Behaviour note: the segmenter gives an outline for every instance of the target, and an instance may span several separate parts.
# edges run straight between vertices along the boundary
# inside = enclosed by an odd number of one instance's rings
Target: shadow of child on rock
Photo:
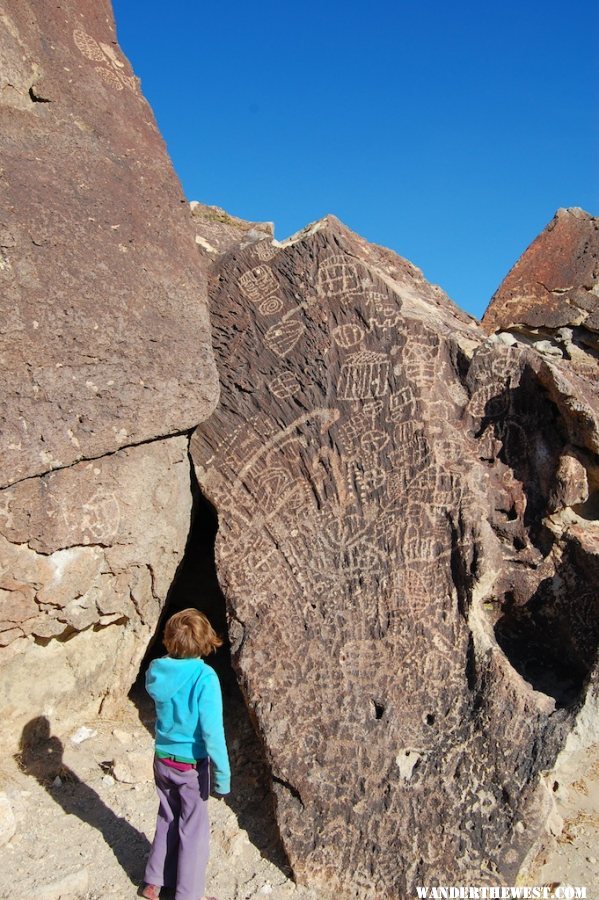
[[[111,849],[119,864],[134,884],[138,884],[143,878],[145,862],[150,846],[146,836],[112,811],[94,790],[82,781],[77,774],[63,762],[64,747],[60,739],[52,734],[49,720],[42,716],[33,719],[24,727],[20,741],[20,749],[16,759],[23,771],[37,780],[66,814],[76,816],[82,821],[99,831],[106,843]]]

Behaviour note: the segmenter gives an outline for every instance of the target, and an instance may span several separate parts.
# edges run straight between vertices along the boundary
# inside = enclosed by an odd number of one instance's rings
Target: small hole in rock
[[[384,713],[385,709],[384,705],[374,700],[371,701],[375,719],[380,720]]]

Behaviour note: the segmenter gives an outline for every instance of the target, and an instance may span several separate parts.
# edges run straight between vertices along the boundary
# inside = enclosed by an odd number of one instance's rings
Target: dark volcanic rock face
[[[210,346],[204,281],[194,245],[187,206],[139,83],[117,45],[109,0],[66,0],[57,6],[16,0],[3,6],[0,46],[0,281],[1,287],[0,334],[4,388],[0,405],[2,485],[151,438],[189,429],[207,416],[217,400],[218,387]]]
[[[192,454],[201,488],[218,511],[217,566],[228,606],[235,664],[270,760],[280,828],[295,874],[327,895],[404,897],[418,884],[512,881],[546,811],[536,777],[553,759],[585,690],[595,653],[595,634],[584,645],[572,608],[552,601],[566,582],[576,583],[576,568],[554,552],[555,539],[543,522],[572,496],[584,493],[585,461],[576,432],[588,432],[538,352],[490,338],[408,262],[355,236],[333,219],[325,219],[278,247],[267,240],[226,253],[214,270],[211,310],[222,389],[219,410],[193,434]],[[562,645],[551,636],[555,621],[569,654],[568,677],[562,679],[557,663]],[[580,617],[592,619],[595,599],[585,594]],[[521,641],[520,617],[526,620],[532,651]]]

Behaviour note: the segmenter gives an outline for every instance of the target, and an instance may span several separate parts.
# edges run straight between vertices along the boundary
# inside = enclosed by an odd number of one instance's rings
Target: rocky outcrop
[[[504,280],[492,299],[483,319],[483,326],[490,331],[512,331],[537,344],[537,348],[558,357],[566,357],[582,368],[593,367],[599,350],[599,220],[580,209],[559,209],[553,220],[529,247]]]
[[[0,346],[4,379],[0,410],[0,645],[1,694],[6,739],[18,742],[20,724],[45,713],[58,726],[96,708],[108,694],[119,696],[130,687],[160,614],[189,532],[191,494],[186,431],[208,416],[218,399],[217,374],[211,350],[204,271],[195,246],[189,210],[138,82],[117,45],[109,1],[71,0],[49,7],[25,1],[3,5],[0,15],[0,192]]]
[[[211,260],[215,260],[223,253],[233,247],[240,246],[262,240],[266,237],[274,238],[274,231],[273,224],[269,222],[249,222],[238,217],[231,215],[219,207],[206,205],[193,200],[190,204],[196,233],[195,239],[201,254]]]
[[[0,486],[150,439],[187,430],[206,418],[217,401],[217,380],[210,345],[205,286],[190,226],[189,211],[140,85],[117,45],[109,0],[68,0],[49,9],[27,0],[3,4],[0,58],[0,135],[2,212],[0,216],[0,331],[4,388],[0,402],[0,450],[3,461]]]
[[[548,812],[549,798],[539,786],[538,774],[552,763],[585,696],[597,653],[596,549],[587,529],[572,527],[568,541],[551,523],[588,497],[595,437],[593,410],[579,398],[576,403],[564,378],[531,345],[487,334],[404,259],[364,241],[329,217],[280,245],[266,239],[228,250],[214,266],[211,300],[214,342],[222,382],[220,408],[194,432],[191,449],[200,486],[219,514],[216,562],[227,604],[236,669],[270,762],[280,831],[296,876],[329,897],[410,896],[416,884],[513,882],[520,863]]]

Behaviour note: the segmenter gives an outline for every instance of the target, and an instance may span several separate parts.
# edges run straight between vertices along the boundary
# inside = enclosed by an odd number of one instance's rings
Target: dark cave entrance
[[[261,854],[278,867],[288,878],[293,876],[276,823],[271,775],[262,743],[247,708],[232,661],[227,623],[225,599],[219,584],[215,561],[215,541],[218,528],[218,518],[215,510],[202,494],[190,461],[193,502],[190,527],[185,552],[167,596],[164,609],[141,666],[137,680],[130,694],[146,727],[153,733],[154,707],[144,688],[144,676],[150,662],[165,653],[162,637],[165,622],[172,615],[185,608],[194,607],[206,615],[217,632],[224,640],[224,646],[205,660],[217,671],[222,688],[225,730],[232,774],[232,791],[225,800],[235,814],[241,828],[246,830],[251,841]]]
[[[544,580],[526,604],[515,604],[513,596],[507,595],[502,608],[502,614],[495,626],[495,635],[499,645],[513,666],[534,689],[554,698],[558,709],[575,710],[584,698],[585,690],[597,659],[599,644],[599,593],[595,587],[597,580],[581,578],[579,569],[567,560],[555,577]]]

